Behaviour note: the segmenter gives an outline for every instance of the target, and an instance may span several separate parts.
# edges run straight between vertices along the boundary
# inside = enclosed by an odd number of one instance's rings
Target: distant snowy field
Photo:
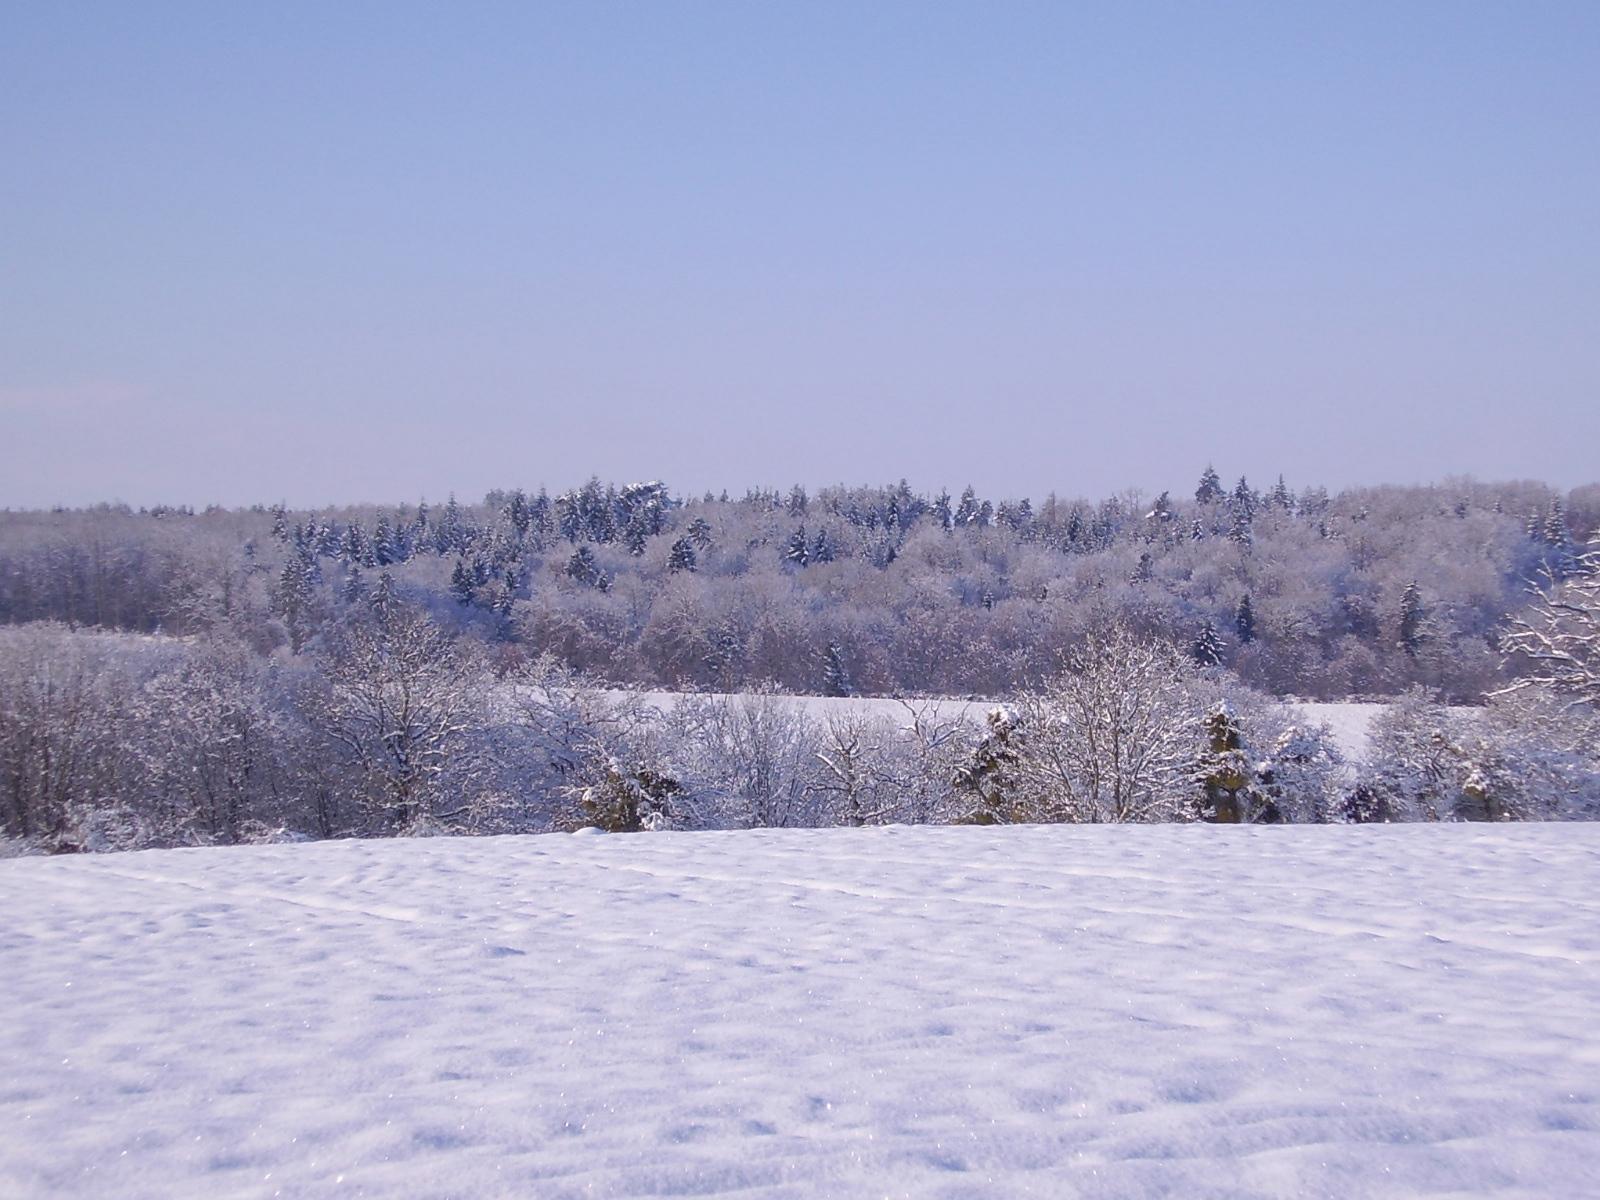
[[[1307,724],[1327,724],[1334,740],[1349,761],[1354,762],[1365,758],[1369,744],[1369,728],[1373,717],[1387,706],[1381,703],[1345,702],[1307,702],[1288,705],[1302,714]],[[863,711],[894,721],[905,719],[906,711],[900,702],[892,698],[799,696],[786,696],[779,699],[798,705],[814,718],[821,719],[830,712],[846,710]],[[939,715],[954,717],[968,716],[979,722],[996,701],[941,698],[930,701],[913,699],[912,704],[932,704]],[[684,693],[649,691],[641,694],[643,699],[659,708],[667,708],[683,698]]]
[[[0,1196],[194,1200],[234,1197],[905,1196],[927,1197],[1596,1196],[1600,1185],[1600,825],[1460,826],[917,828],[351,842],[1,861]]]

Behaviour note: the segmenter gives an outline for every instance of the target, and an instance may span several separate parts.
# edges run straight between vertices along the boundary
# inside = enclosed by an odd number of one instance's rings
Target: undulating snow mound
[[[936,828],[359,842],[1,861],[0,1195],[171,1200],[249,1196],[508,1197],[705,1195],[816,1196],[1593,1196],[1600,1151],[1600,826]]]

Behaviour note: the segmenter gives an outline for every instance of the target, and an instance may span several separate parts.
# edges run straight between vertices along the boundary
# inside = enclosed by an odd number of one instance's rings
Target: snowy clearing
[[[1364,702],[1290,702],[1288,706],[1303,714],[1306,723],[1327,725],[1338,748],[1351,763],[1366,758],[1369,746],[1369,730],[1372,719],[1388,706],[1382,703]],[[835,697],[784,694],[780,699],[798,706],[814,719],[823,719],[831,712],[846,710],[861,711],[895,722],[903,722],[907,712],[900,701],[885,697]],[[999,701],[956,698],[911,699],[913,705],[930,705],[939,716],[981,722],[984,714]],[[646,691],[638,694],[646,702],[659,708],[669,708],[691,692]],[[723,698],[738,699],[738,693]]]
[[[1600,826],[1459,826],[925,828],[348,842],[0,861],[7,1020],[0,1027],[0,1196],[170,1199],[334,1194],[371,1197],[762,1196],[1593,1196],[1600,1149]]]

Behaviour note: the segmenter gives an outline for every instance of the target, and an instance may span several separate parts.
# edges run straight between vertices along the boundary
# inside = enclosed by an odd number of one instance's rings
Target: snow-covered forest
[[[678,498],[660,483],[491,494],[483,503],[312,511],[102,508],[0,515],[0,812],[9,838],[46,849],[105,848],[428,831],[781,827],[860,824],[1175,821],[1297,822],[1546,818],[1600,815],[1600,636],[1596,627],[1600,489],[1467,483],[1343,492],[1225,484],[1209,467],[1191,494],[1030,503],[885,488]],[[1391,697],[1359,762],[1286,697]],[[902,697],[898,706],[806,708],[791,695]],[[928,698],[981,697],[959,711]]]

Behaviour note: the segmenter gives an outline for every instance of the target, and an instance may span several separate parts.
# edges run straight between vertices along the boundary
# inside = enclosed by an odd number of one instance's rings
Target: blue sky
[[[680,489],[909,479],[1011,496],[1190,487],[1202,467],[1335,485],[1473,474],[1579,484],[1600,475],[1600,4],[951,4],[193,5],[12,5],[0,17],[0,504],[399,500],[601,477],[661,477]]]

